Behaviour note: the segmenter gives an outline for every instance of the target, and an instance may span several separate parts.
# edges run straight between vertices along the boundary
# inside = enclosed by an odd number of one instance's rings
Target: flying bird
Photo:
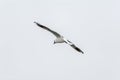
[[[54,44],[59,43],[65,43],[69,45],[77,51],[82,53],[83,55],[84,52],[74,44],[70,41],[68,40],[58,33],[45,26],[40,24],[36,22],[34,22],[36,25],[50,32],[57,37],[56,38],[54,41]]]

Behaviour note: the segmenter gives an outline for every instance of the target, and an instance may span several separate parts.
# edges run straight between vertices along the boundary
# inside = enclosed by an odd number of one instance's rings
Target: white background
[[[120,0],[0,0],[0,80],[120,80]],[[52,45],[55,38],[52,34],[38,27],[32,22],[36,21],[58,32],[74,43],[86,53],[84,54],[79,53],[66,44],[60,44]]]

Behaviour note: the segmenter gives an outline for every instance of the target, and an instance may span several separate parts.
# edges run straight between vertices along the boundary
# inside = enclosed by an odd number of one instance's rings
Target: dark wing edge
[[[49,31],[55,35],[57,37],[61,37],[61,35],[54,31],[45,26],[40,24],[36,22],[34,22],[36,25],[40,27]]]
[[[70,46],[79,52],[81,52],[83,55],[84,53],[81,49],[77,47],[73,44],[71,45]]]
[[[73,48],[79,52],[81,52],[83,55],[84,53],[81,49],[74,45],[71,41],[67,40],[66,44],[67,43],[68,44]]]

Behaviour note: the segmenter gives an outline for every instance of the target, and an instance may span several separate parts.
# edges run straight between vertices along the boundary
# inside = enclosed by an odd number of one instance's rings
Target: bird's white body
[[[64,42],[70,45],[74,44],[62,36],[57,38],[54,40],[54,43],[64,43]]]
[[[57,43],[64,43],[65,41],[63,37],[59,37],[55,39],[54,42]]]

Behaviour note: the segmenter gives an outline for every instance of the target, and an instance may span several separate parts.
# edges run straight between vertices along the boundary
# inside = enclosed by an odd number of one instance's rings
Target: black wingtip
[[[34,22],[35,24],[39,24],[35,21]]]
[[[79,52],[83,54],[84,54],[84,52],[78,48],[76,47],[75,49]]]
[[[80,50],[78,51],[83,54],[84,54],[84,52]]]
[[[85,53],[81,51],[82,55],[83,54]]]
[[[33,22],[40,27],[44,28],[46,26],[44,26],[39,23],[35,21]]]
[[[41,24],[35,21],[34,22],[34,23],[40,26],[41,26]]]

